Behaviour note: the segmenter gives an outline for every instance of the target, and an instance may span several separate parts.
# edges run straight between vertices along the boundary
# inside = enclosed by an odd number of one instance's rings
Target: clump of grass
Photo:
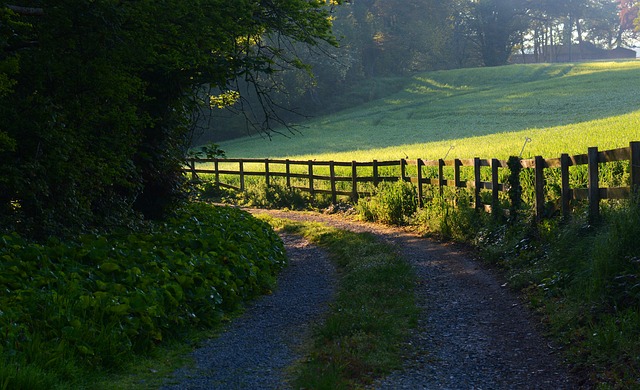
[[[267,185],[264,180],[250,179],[245,180],[244,191],[226,188],[217,184],[212,176],[203,176],[197,183],[192,184],[191,196],[194,200],[225,203],[231,203],[249,207],[300,210],[316,210],[328,207],[331,203],[331,197],[325,194],[310,194],[294,187],[285,185],[282,180],[273,180]],[[227,183],[239,187],[239,181],[237,176],[230,178],[225,178]]]
[[[472,240],[475,236],[477,227],[482,225],[484,219],[490,218],[490,216],[483,212],[478,212],[473,208],[471,193],[467,190],[452,190],[446,189],[449,193],[444,195],[434,194],[431,199],[424,204],[411,218],[411,224],[423,233],[443,240],[468,241]]]
[[[263,208],[273,208],[299,210],[307,209],[315,201],[309,195],[301,191],[291,187],[287,187],[277,182],[271,183],[268,187],[264,182],[248,184],[246,191],[238,195],[241,199],[241,204],[248,206]]]
[[[361,198],[356,206],[356,210],[361,218],[366,221],[373,221],[388,224],[394,224],[399,225],[405,223],[408,217],[417,211],[418,203],[416,189],[411,183],[400,181],[392,183],[384,182],[377,187],[373,188],[373,195],[366,198]]]
[[[308,360],[300,363],[295,369],[296,379],[293,385],[297,388],[343,389],[359,387],[369,383],[375,378],[400,367],[402,363],[401,345],[407,336],[409,329],[416,326],[418,311],[415,304],[413,288],[415,284],[415,276],[410,265],[398,256],[395,248],[380,241],[370,234],[344,231],[314,223],[294,223],[287,220],[269,220],[275,227],[302,235],[328,250],[341,275],[336,300],[324,322],[316,328]]]

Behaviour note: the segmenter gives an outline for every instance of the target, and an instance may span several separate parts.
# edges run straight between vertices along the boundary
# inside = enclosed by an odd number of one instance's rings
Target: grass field
[[[588,147],[597,146],[602,150],[628,146],[629,141],[640,140],[640,90],[636,83],[640,76],[640,61],[631,60],[572,64],[537,64],[430,72],[408,77],[401,92],[391,93],[385,98],[328,116],[315,118],[300,124],[299,133],[275,134],[271,140],[255,136],[220,143],[228,157],[293,158],[344,161],[362,161],[396,159],[404,157],[433,159],[442,158],[448,153],[448,158],[502,158],[520,154],[526,137],[531,139],[524,151],[523,157],[541,155],[547,158],[557,157],[562,153],[585,153]]]
[[[388,94],[385,98],[304,123],[300,133],[287,137],[275,135],[271,141],[260,138],[239,139],[220,144],[229,157],[283,158],[346,161],[396,160],[402,158],[500,158],[520,155],[525,139],[530,139],[522,156],[559,157],[561,153],[582,154],[592,145],[604,150],[628,146],[630,141],[640,141],[640,93],[636,81],[640,76],[640,61],[627,61],[542,65],[521,65],[424,73],[406,79],[402,91]],[[440,237],[467,242],[475,246],[483,261],[499,266],[510,287],[524,293],[547,331],[578,377],[598,389],[638,388],[640,375],[640,253],[636,242],[640,232],[640,208],[636,202],[602,202],[600,209],[602,218],[594,222],[589,219],[584,203],[572,203],[574,211],[570,219],[552,218],[559,195],[559,170],[545,170],[547,215],[537,225],[524,209],[533,209],[533,174],[530,170],[520,175],[525,207],[507,219],[474,212],[470,207],[452,207],[437,196],[407,218],[399,219]],[[377,215],[389,211],[377,205],[402,204],[411,197],[409,192],[395,196],[399,189],[390,187],[369,200],[361,198],[356,208],[362,217],[369,210],[373,220],[382,221]],[[601,187],[618,187],[628,182],[629,166],[627,162],[602,164],[599,177]],[[571,188],[585,188],[589,181],[586,166],[570,169]],[[277,200],[285,197],[274,190],[270,197]],[[464,201],[468,196],[456,193],[456,201]],[[256,193],[266,193],[263,186],[255,185]]]

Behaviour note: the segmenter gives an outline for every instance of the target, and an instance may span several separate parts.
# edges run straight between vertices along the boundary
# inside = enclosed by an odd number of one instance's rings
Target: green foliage
[[[411,220],[411,224],[428,235],[433,235],[445,240],[468,241],[474,237],[476,233],[476,229],[483,221],[489,217],[486,213],[475,210],[472,203],[472,194],[467,190],[458,189],[453,193],[441,195],[437,194],[429,201],[425,203],[423,208],[420,208]]]
[[[317,194],[313,196],[292,186],[286,186],[282,179],[272,178],[268,187],[263,179],[245,178],[245,191],[242,192],[218,186],[212,178],[203,176],[201,180],[195,184],[192,195],[199,200],[238,204],[249,207],[289,209],[294,210],[316,210],[328,207],[331,203],[331,197],[325,194]],[[237,176],[225,182],[238,186]]]
[[[22,234],[43,239],[51,235],[62,236],[97,228],[102,229],[131,224],[141,214],[148,219],[161,219],[184,199],[184,178],[180,171],[190,136],[190,119],[199,103],[196,90],[204,84],[228,91],[236,78],[246,80],[260,91],[261,75],[273,73],[283,65],[295,63],[295,53],[274,47],[271,35],[311,45],[327,42],[334,44],[327,4],[317,1],[293,0],[228,2],[220,0],[147,2],[115,2],[108,0],[56,0],[42,5],[42,14],[36,17],[10,11],[6,6],[0,6],[0,105],[0,184],[0,224],[20,229]]]
[[[359,199],[356,209],[361,218],[367,221],[374,221],[389,224],[402,224],[417,211],[418,201],[415,187],[410,183],[402,181],[398,181],[392,183],[384,182],[379,185],[372,196],[365,199]]]
[[[218,144],[211,142],[207,144],[202,146],[201,146],[195,150],[191,150],[189,153],[189,158],[205,158],[209,159],[216,158],[222,158],[226,157],[226,153],[221,149]]]
[[[55,377],[61,382],[74,383],[73,366],[86,371],[118,368],[134,353],[147,353],[163,341],[180,338],[187,329],[211,326],[218,323],[225,314],[236,309],[243,302],[272,288],[275,282],[275,273],[285,265],[284,247],[268,225],[237,209],[192,204],[166,223],[150,227],[147,232],[105,235],[83,235],[73,242],[51,239],[43,244],[32,243],[14,233],[0,237],[0,289],[4,292],[0,298],[0,327],[3,331],[0,357],[6,367],[28,368]],[[1,372],[0,383],[8,383],[10,389],[21,380],[8,368]]]
[[[3,390],[10,389],[21,390],[44,389],[63,389],[64,387],[55,376],[48,373],[39,367],[31,366],[21,367],[14,364],[0,365],[0,386]]]
[[[277,182],[272,182],[268,187],[264,183],[248,185],[246,191],[240,195],[242,204],[249,206],[265,208],[276,208],[298,210],[303,210],[313,206],[314,200],[307,194],[294,188],[284,186]]]

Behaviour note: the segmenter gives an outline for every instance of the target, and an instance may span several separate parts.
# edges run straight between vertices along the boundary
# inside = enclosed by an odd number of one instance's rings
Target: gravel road
[[[167,390],[194,390],[277,389],[288,388],[286,369],[298,359],[304,358],[300,354],[300,346],[310,337],[311,325],[319,320],[333,298],[335,287],[335,270],[324,251],[295,236],[283,235],[290,265],[279,275],[278,286],[271,295],[262,297],[249,306],[242,316],[232,321],[218,338],[210,340],[194,352],[195,368],[182,368],[163,388]]]
[[[405,345],[405,368],[373,383],[372,389],[588,389],[571,376],[559,353],[541,334],[539,322],[500,277],[454,246],[437,243],[400,229],[351,221],[331,215],[265,210],[249,210],[255,213],[267,213],[275,217],[304,221],[315,221],[358,232],[369,232],[397,246],[402,256],[414,266],[418,278],[416,297],[422,312],[418,327]],[[283,274],[277,291],[252,307],[220,337],[195,352],[197,370],[179,372],[177,384],[165,389],[279,389],[288,388],[284,369],[297,358],[294,344],[302,342],[308,333],[309,324],[325,310],[333,292],[332,273],[324,252],[299,242],[308,252],[290,251],[293,272]],[[319,280],[312,280],[303,267],[318,267],[313,273],[323,273]],[[301,298],[322,287],[330,286],[316,298]],[[307,256],[299,262],[296,255]],[[287,248],[294,242],[289,236]],[[283,304],[282,312],[275,308]]]

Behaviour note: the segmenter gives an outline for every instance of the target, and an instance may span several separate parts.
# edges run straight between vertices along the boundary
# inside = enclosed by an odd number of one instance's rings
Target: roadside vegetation
[[[561,153],[585,153],[588,147],[595,146],[602,150],[628,146],[629,142],[640,140],[640,94],[627,80],[640,77],[640,63],[632,61],[551,65],[522,65],[488,69],[469,69],[427,73],[408,79],[402,92],[389,94],[386,98],[327,117],[310,120],[301,135],[265,144],[248,139],[226,142],[221,145],[233,157],[271,157],[307,160],[364,161],[420,157],[425,159],[478,157],[503,159],[523,153],[523,159],[537,154],[548,158],[559,157]],[[602,218],[595,223],[589,221],[586,205],[574,202],[572,216],[565,220],[554,211],[557,196],[554,185],[559,179],[550,171],[545,178],[549,187],[545,217],[537,224],[531,210],[531,189],[526,175],[521,178],[523,203],[508,217],[477,212],[472,206],[471,194],[463,190],[445,192],[444,196],[427,191],[425,206],[417,208],[416,192],[406,183],[384,184],[373,190],[372,196],[361,198],[351,209],[359,218],[384,223],[411,226],[428,236],[472,244],[486,262],[500,267],[508,278],[510,287],[529,296],[532,308],[539,314],[556,346],[586,383],[603,388],[632,388],[640,386],[640,249],[636,241],[640,234],[640,208],[638,200],[601,202]],[[281,185],[270,188],[270,194],[260,190],[261,183],[248,181],[250,191],[240,195],[218,189],[218,194],[226,193],[227,199],[263,207],[327,209],[329,201],[320,196],[307,203],[308,194]],[[601,186],[625,186],[629,179],[629,167],[621,162],[601,166]],[[585,187],[586,177],[584,170],[571,168],[572,187]],[[503,198],[502,209],[509,208],[509,203]],[[292,196],[297,202],[286,203]]]
[[[65,241],[53,238],[39,245],[14,234],[0,236],[0,290],[0,327],[3,331],[0,351],[0,389],[42,389],[93,388],[104,373],[117,373],[134,360],[140,361],[153,354],[158,346],[177,341],[189,340],[194,331],[214,328],[241,307],[242,303],[273,288],[276,274],[286,263],[283,244],[267,224],[238,209],[194,204],[179,211],[164,223],[150,224],[136,232],[82,235],[76,240]]]

